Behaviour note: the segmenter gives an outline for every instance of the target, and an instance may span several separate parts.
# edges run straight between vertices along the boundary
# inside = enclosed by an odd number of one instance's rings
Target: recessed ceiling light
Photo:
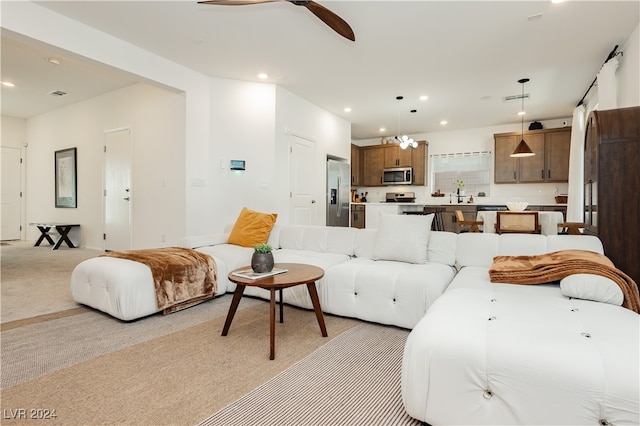
[[[564,2],[564,0],[551,0],[551,3],[556,4]]]
[[[424,101],[428,100],[428,96],[424,95],[423,95],[419,97],[419,100]]]
[[[344,113],[345,112],[349,113],[353,110],[349,107],[345,107],[344,109]]]
[[[1,85],[2,83],[2,86],[8,87],[12,87],[16,86],[12,83],[7,81],[4,81],[0,82]]]
[[[386,130],[386,128],[382,127],[380,128],[379,129],[380,132],[385,132]]]
[[[268,75],[265,73],[259,73],[258,76],[258,78],[263,80],[268,78]]]
[[[47,58],[44,59],[51,64],[56,65],[60,65],[61,63],[61,61],[59,59],[51,57]]]
[[[440,123],[442,126],[443,124],[443,126],[448,124],[448,121],[444,120],[443,119]]]
[[[525,111],[521,111],[517,113],[519,114],[517,115],[522,116],[526,114],[526,113]]]

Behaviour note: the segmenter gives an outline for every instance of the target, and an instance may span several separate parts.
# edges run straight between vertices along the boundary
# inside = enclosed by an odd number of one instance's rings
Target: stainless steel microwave
[[[413,171],[411,167],[403,167],[399,168],[389,168],[383,169],[382,178],[382,183],[385,185],[409,185],[413,183]]]

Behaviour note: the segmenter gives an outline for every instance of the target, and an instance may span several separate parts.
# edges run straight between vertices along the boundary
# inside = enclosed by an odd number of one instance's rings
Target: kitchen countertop
[[[484,205],[495,206],[506,206],[506,203],[495,202],[479,203],[434,203],[408,202],[386,202],[364,202],[350,203],[353,205],[387,205],[410,206],[447,206],[451,205],[466,206],[480,206]],[[531,203],[530,206],[544,206],[542,207],[553,206],[566,207],[568,204],[548,203]]]

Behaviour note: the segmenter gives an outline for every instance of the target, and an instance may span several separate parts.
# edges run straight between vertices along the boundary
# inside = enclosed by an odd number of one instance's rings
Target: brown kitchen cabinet
[[[385,148],[384,144],[379,146],[365,147],[361,147],[362,173],[362,186],[382,186],[382,172],[384,168],[384,162]]]
[[[412,154],[413,148],[401,149],[399,145],[393,144],[389,144],[385,146],[384,155],[384,168],[405,167],[412,167]]]
[[[355,228],[364,229],[365,227],[365,219],[366,213],[364,204],[351,204],[351,227]]]
[[[532,157],[512,158],[510,155],[522,138],[523,134],[519,132],[502,133],[494,135],[495,146],[494,183],[530,183],[553,182],[568,182],[569,154],[571,139],[571,127],[563,128],[537,130],[525,132],[524,139],[536,155]]]
[[[405,167],[413,167],[413,185],[425,185],[427,181],[427,152],[428,146],[426,141],[420,141],[417,148],[409,148],[402,150],[397,144],[390,144],[359,147],[361,172],[359,185],[364,186],[382,186],[382,172],[384,168]],[[352,148],[352,159],[353,157],[353,146]],[[352,160],[352,170],[353,168],[353,158]]]
[[[361,155],[361,149],[357,145],[351,144],[351,183],[352,187],[361,185],[362,176]]]
[[[630,276],[636,283],[640,283],[640,245],[637,240],[640,233],[640,202],[637,193],[640,186],[640,174],[637,170],[640,159],[640,107],[626,108],[591,112],[586,123],[584,154],[584,233],[598,236],[603,245],[605,255],[610,258],[616,267]]]

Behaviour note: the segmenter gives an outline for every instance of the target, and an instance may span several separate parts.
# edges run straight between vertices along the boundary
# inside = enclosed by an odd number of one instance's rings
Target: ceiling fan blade
[[[199,1],[196,3],[200,4],[223,5],[250,5],[264,3],[272,2],[287,1],[285,0],[208,0],[204,1]]]
[[[298,5],[303,5],[310,11],[340,35],[352,41],[355,41],[355,36],[351,27],[341,18],[333,12],[321,5],[313,1],[306,2],[302,2]],[[290,1],[296,5],[298,2],[294,1]]]

